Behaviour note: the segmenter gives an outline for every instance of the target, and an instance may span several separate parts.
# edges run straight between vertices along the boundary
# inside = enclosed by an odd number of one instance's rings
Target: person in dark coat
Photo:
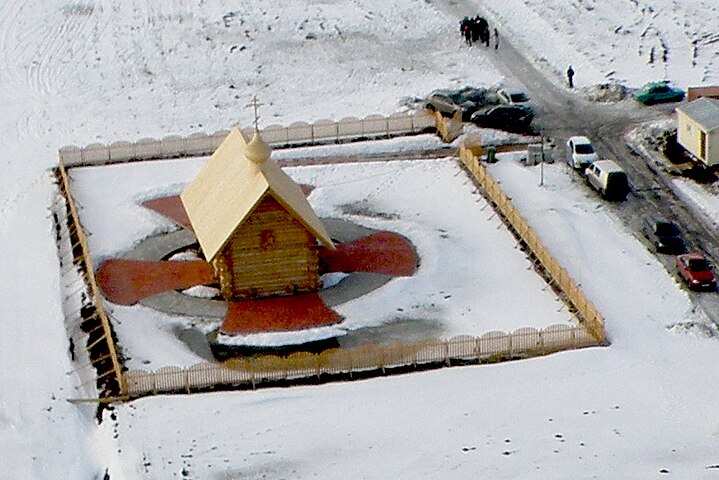
[[[499,41],[499,37],[497,28],[494,28],[493,32],[494,34],[494,39],[495,43],[494,47],[496,51],[498,48]]]
[[[462,33],[467,44],[470,45],[472,44],[472,32],[474,23],[473,19],[467,17],[462,23]]]
[[[483,17],[477,16],[475,19],[475,23],[477,26],[478,32],[478,36],[481,42],[485,44],[485,46],[489,46],[489,31],[488,22]]]
[[[469,17],[465,16],[459,23],[460,23],[460,33],[463,37],[464,35],[465,28],[469,21]]]
[[[472,23],[472,31],[471,35],[473,43],[478,41],[478,40],[483,42],[482,32],[480,24],[479,24],[475,21],[473,22]]]
[[[465,39],[465,43],[467,40],[467,31],[469,27],[469,23],[470,21],[469,17],[463,17],[465,18],[460,21],[460,32],[461,36]]]
[[[570,65],[566,72],[569,88],[573,88],[574,84],[573,80],[575,73],[571,65]]]

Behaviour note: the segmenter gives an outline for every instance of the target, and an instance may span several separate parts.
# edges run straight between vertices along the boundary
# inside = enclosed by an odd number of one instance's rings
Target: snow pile
[[[615,83],[603,83],[582,88],[582,94],[589,100],[599,102],[617,102],[625,99],[631,96],[631,90],[621,84]]]

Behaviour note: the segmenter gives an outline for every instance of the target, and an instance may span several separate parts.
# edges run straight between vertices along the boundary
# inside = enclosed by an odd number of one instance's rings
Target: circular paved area
[[[350,274],[336,285],[320,292],[286,297],[272,297],[231,302],[193,297],[179,291],[197,285],[207,285],[215,283],[211,266],[205,261],[173,261],[163,260],[173,253],[189,247],[196,242],[194,234],[186,229],[148,238],[120,259],[111,259],[102,264],[97,274],[98,281],[107,298],[116,303],[128,305],[139,302],[151,308],[173,314],[217,320],[224,318],[220,331],[229,335],[267,332],[290,331],[335,324],[343,320],[331,307],[368,293],[396,276],[408,276],[414,274],[418,261],[415,251],[407,239],[392,232],[374,231],[340,219],[325,219],[324,223],[332,238],[338,243],[336,252],[320,248],[320,273],[345,272]],[[181,225],[182,212],[177,208],[178,198],[161,199],[144,204],[176,220]]]

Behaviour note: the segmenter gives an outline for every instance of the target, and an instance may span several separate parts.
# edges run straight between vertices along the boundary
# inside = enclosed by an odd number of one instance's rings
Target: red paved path
[[[209,263],[202,261],[190,261],[186,262],[172,261],[152,261],[117,259],[111,259],[104,262],[100,267],[97,273],[97,280],[105,296],[112,302],[124,305],[132,305],[145,298],[170,290],[184,289],[197,285],[209,284],[213,282],[213,269]]]
[[[320,261],[320,269],[321,273],[336,272],[367,272],[398,276],[412,276],[416,270],[417,258],[414,250],[407,239],[395,233],[386,231],[380,231],[348,243],[337,245],[337,250],[320,249],[319,253]]]
[[[237,302],[228,302],[228,313],[220,329],[220,333],[229,334],[292,331],[335,324],[342,320],[341,316],[327,306],[316,293],[283,297],[275,297]]]
[[[189,218],[185,210],[180,197],[176,195],[177,196],[162,197],[147,201],[142,205],[167,217],[188,230],[193,231]]]

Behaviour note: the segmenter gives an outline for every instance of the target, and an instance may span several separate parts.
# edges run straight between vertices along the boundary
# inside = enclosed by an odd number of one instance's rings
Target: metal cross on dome
[[[264,105],[264,104],[258,102],[258,101],[256,94],[253,98],[252,102],[249,103],[244,106],[248,107],[252,106],[254,110],[254,124],[255,130],[258,130],[258,126],[259,118],[258,110],[259,106]]]

